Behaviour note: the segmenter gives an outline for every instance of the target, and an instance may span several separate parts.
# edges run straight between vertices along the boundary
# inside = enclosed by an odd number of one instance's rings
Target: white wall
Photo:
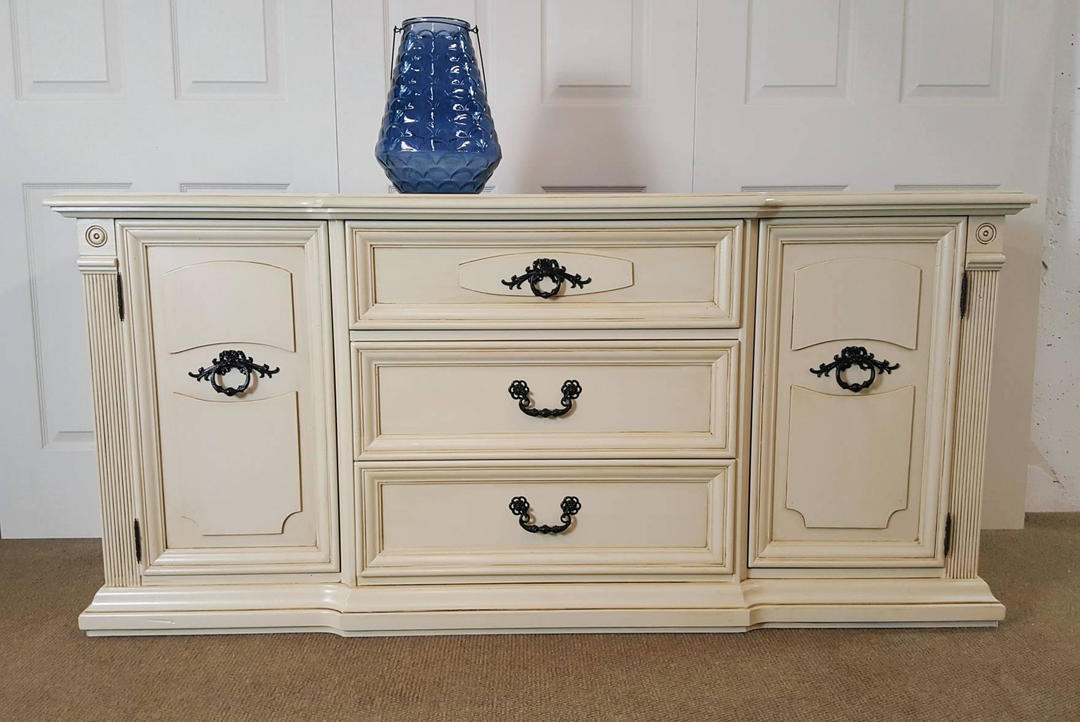
[[[1075,0],[1062,0],[1056,41],[1057,53],[1047,216],[1048,234],[1043,252],[1032,422],[1032,449],[1028,474],[1027,507],[1029,511],[1080,511],[1080,55],[1076,46],[1080,39],[1080,4]]]
[[[1001,279],[998,343],[995,349],[984,523],[994,528],[1022,525],[1030,443],[1034,434],[1047,462],[1075,490],[1076,386],[1057,388],[1079,354],[1075,337],[1064,353],[1042,353],[1046,340],[1062,334],[1067,311],[1075,334],[1076,214],[1067,206],[1078,185],[1073,153],[1076,82],[1059,85],[1053,193],[1047,191],[1053,71],[1059,48],[1046,40],[1076,14],[1073,1],[1023,0],[306,0],[0,0],[0,296],[4,349],[0,368],[0,534],[7,536],[89,536],[99,532],[81,296],[71,223],[40,206],[47,194],[82,190],[382,193],[389,188],[372,155],[382,106],[393,25],[405,17],[430,13],[463,17],[481,25],[491,98],[505,157],[493,180],[495,192],[535,192],[554,187],[716,192],[762,189],[881,191],[899,189],[995,187],[1023,190],[1053,201],[1039,359],[1038,424],[1031,423],[1039,283],[1048,210],[1044,204],[1006,221],[1008,263]],[[1036,481],[1032,503],[1053,508],[1076,502],[1055,485]]]

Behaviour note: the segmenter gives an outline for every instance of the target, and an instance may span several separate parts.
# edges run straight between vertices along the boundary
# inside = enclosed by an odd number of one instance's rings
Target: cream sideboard
[[[1005,614],[976,569],[997,274],[1003,263],[1004,219],[1035,200],[1011,191],[938,193],[529,196],[245,196],[147,195],[62,196],[47,203],[76,220],[85,291],[103,519],[105,583],[79,621],[90,635],[312,630],[352,634],[656,630],[743,630],[761,626],[991,625]]]

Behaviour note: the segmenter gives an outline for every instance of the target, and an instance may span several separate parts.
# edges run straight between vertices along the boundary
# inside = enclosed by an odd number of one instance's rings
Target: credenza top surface
[[[65,216],[87,218],[188,218],[396,220],[539,220],[702,220],[744,218],[993,215],[1015,214],[1036,202],[1036,198],[1023,192],[988,190],[855,193],[846,192],[800,193],[665,194],[643,193],[613,194],[580,194],[384,195],[292,194],[64,194],[47,199],[44,203]]]

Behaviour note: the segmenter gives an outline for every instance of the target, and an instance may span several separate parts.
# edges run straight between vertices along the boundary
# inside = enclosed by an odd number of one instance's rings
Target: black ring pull
[[[579,381],[570,379],[565,381],[561,388],[562,396],[560,403],[561,407],[556,409],[540,408],[534,408],[530,396],[531,391],[527,383],[523,380],[515,380],[510,384],[508,391],[511,397],[519,401],[518,405],[520,410],[528,416],[546,418],[558,418],[568,413],[573,408],[573,400],[578,398],[583,390]]]
[[[835,368],[835,380],[840,388],[856,393],[868,388],[873,385],[879,372],[890,373],[899,368],[899,364],[891,364],[886,360],[878,360],[865,347],[857,346],[849,346],[842,349],[841,353],[834,356],[833,361],[827,364],[822,364],[816,369],[810,368],[810,372],[820,377],[828,376]],[[855,383],[848,383],[842,375],[853,366],[869,372],[869,376],[865,380]]]
[[[512,276],[510,280],[501,280],[502,284],[510,288],[520,289],[523,283],[527,281],[533,294],[538,297],[547,299],[556,296],[562,288],[563,282],[569,282],[571,288],[580,288],[592,281],[591,277],[583,280],[579,274],[569,274],[565,267],[560,265],[556,259],[539,258],[534,261],[530,267],[526,267],[524,274]],[[539,283],[546,278],[555,284],[552,289],[545,291],[540,288]]]
[[[281,370],[278,368],[270,369],[268,364],[259,365],[253,359],[240,350],[223,350],[218,357],[213,359],[209,367],[201,367],[195,372],[189,372],[189,376],[199,381],[208,380],[215,391],[230,397],[243,394],[249,387],[252,377],[252,372],[257,373],[259,377],[270,377]],[[222,386],[217,379],[232,370],[242,371],[245,375],[244,381],[237,387]]]
[[[510,501],[509,508],[512,513],[519,518],[519,524],[526,532],[545,534],[556,534],[564,532],[571,526],[572,518],[581,508],[581,504],[577,496],[567,496],[562,500],[560,507],[563,513],[560,518],[561,524],[557,526],[541,525],[532,524],[529,520],[531,516],[530,511],[530,504],[525,496],[515,496]]]

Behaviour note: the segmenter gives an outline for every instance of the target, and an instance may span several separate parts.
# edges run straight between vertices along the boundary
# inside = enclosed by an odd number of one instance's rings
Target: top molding
[[[325,194],[315,195],[281,194],[256,195],[140,194],[60,195],[43,202],[65,216],[81,218],[171,218],[179,217],[257,219],[338,219],[379,221],[454,220],[616,220],[665,219],[702,220],[744,218],[899,216],[1012,215],[1037,202],[1034,196],[1012,191],[972,191],[835,193],[632,194],[343,195]]]

